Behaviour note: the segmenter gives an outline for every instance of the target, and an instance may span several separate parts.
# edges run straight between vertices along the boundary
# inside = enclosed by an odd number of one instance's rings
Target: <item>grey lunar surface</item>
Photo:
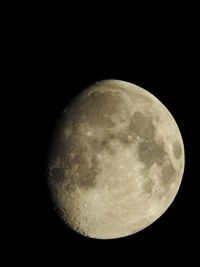
[[[80,234],[94,238],[105,239],[123,237],[137,232],[148,226],[161,216],[171,204],[179,188],[183,174],[184,166],[184,149],[181,135],[173,117],[161,102],[147,91],[133,84],[117,80],[105,80],[92,85],[81,93],[64,111],[56,129],[52,142],[49,160],[49,184],[53,200],[61,217],[65,223]]]

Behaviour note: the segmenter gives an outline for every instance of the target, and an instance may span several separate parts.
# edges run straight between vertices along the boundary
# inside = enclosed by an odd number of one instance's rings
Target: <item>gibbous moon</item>
[[[160,217],[167,209],[174,199],[179,189],[184,169],[184,148],[182,138],[177,125],[171,114],[159,100],[147,91],[133,84],[118,80],[104,80],[94,84],[87,88],[73,100],[63,113],[55,130],[50,149],[48,168],[48,182],[53,200],[60,216],[68,226],[84,236],[101,239],[110,239],[128,236],[144,229]]]

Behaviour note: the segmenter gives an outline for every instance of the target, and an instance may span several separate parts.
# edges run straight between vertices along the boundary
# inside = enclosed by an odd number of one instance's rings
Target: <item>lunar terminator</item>
[[[48,169],[48,181],[52,198],[61,217],[67,225],[79,233],[92,238],[109,239],[127,236],[135,233],[147,227],[160,217],[167,209],[175,198],[181,183],[184,169],[184,148],[182,138],[178,127],[173,117],[163,104],[155,97],[147,91],[133,84],[117,80],[104,80],[94,84],[87,88],[80,94],[65,109],[55,130],[51,145]]]

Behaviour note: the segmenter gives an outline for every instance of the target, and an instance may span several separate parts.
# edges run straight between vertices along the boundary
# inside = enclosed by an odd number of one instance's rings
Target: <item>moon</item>
[[[155,221],[166,211],[173,201],[179,189],[184,171],[184,147],[180,131],[172,115],[162,103],[149,92],[133,84],[118,80],[103,80],[90,86],[84,90],[66,107],[61,116],[55,130],[50,147],[48,163],[48,183],[53,202],[59,215],[67,225],[80,234],[88,237],[100,239],[111,239],[128,236],[142,230],[150,225]]]

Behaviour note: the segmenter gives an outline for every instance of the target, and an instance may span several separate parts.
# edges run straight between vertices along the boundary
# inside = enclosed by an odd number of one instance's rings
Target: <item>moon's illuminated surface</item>
[[[62,219],[73,229],[83,235],[94,238],[109,239],[121,237],[133,234],[147,227],[162,215],[170,205],[178,191],[182,179],[184,167],[184,148],[182,138],[177,125],[171,114],[160,101],[147,91],[133,84],[117,80],[103,80],[86,89],[65,109],[56,129],[51,148],[49,168],[49,184],[54,202]]]

